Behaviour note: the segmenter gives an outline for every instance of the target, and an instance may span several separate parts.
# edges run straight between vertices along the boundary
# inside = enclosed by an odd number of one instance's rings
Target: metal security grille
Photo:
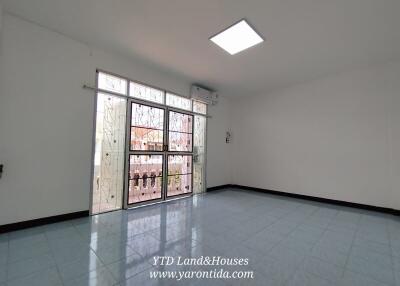
[[[93,88],[96,92],[96,114],[95,119],[96,125],[93,145],[92,190],[91,212],[95,213],[136,206],[201,192],[205,190],[205,164],[207,108],[206,104],[189,99],[146,84],[140,83],[118,75],[102,71],[97,71],[97,87]]]
[[[128,164],[127,187],[127,206],[139,205],[148,203],[161,201],[173,197],[177,197],[191,194],[193,191],[193,174],[192,170],[193,162],[193,122],[194,116],[189,113],[185,113],[173,110],[169,107],[147,103],[145,104],[135,99],[128,99],[128,110],[129,125],[127,129],[128,134],[127,159]]]

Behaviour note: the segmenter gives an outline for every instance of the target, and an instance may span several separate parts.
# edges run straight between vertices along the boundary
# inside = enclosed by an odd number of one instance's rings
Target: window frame
[[[131,98],[139,102],[143,102],[143,104],[151,104],[157,106],[163,107],[167,107],[172,110],[176,109],[175,110],[179,112],[189,112],[194,115],[198,115],[207,117],[211,117],[208,114],[208,104],[204,102],[182,95],[176,92],[165,89],[140,81],[131,79],[127,77],[111,72],[101,69],[97,68],[96,71],[96,79],[99,73],[101,73],[122,79],[126,81],[126,89],[125,93],[120,93],[107,90],[96,87],[96,92],[100,92],[107,93],[125,98]],[[163,93],[163,103],[161,103],[131,96],[130,93],[130,86],[131,82],[140,85],[162,91]],[[167,93],[190,100],[190,109],[184,109],[166,104]],[[202,103],[206,105],[206,113],[202,113],[196,112],[193,109],[194,104],[193,103],[194,101]]]
[[[95,91],[94,107],[93,114],[92,155],[91,162],[90,191],[91,194],[89,207],[91,215],[93,210],[94,158],[95,160],[95,137],[97,121],[96,118],[97,112],[96,108],[97,104],[97,98],[99,93],[107,94],[122,98],[129,102],[130,99],[145,105],[150,104],[151,106],[158,107],[171,111],[188,114],[193,116],[192,124],[194,129],[194,117],[197,116],[204,117],[206,120],[204,139],[204,152],[207,153],[207,141],[208,118],[212,118],[209,114],[209,104],[200,100],[189,98],[188,96],[184,96],[174,91],[172,91],[140,81],[129,78],[125,76],[102,69],[96,67],[95,72],[95,80],[96,88],[87,87]],[[163,102],[162,104],[158,102],[130,96],[130,88],[132,82],[140,85],[162,91],[163,97]],[[126,81],[125,89],[122,93],[100,88],[98,84],[99,72]],[[190,100],[190,110],[180,108],[172,106],[166,104],[166,94],[168,93]],[[125,162],[124,173],[125,173],[123,181],[124,187],[122,196],[123,198],[122,209],[134,207],[126,204],[126,181],[127,171],[126,164]],[[193,102],[199,102],[206,105],[206,112],[204,113],[195,112]],[[202,192],[205,192],[207,187],[207,173],[205,168],[202,176],[204,184]],[[191,194],[194,195],[194,161],[192,164],[192,169]],[[195,131],[193,128],[192,133],[192,152],[187,154],[193,154],[194,148],[194,137]],[[125,145],[129,143],[126,138],[129,138],[128,134],[125,130]],[[207,157],[205,156],[203,164],[205,167],[207,164]],[[157,154],[160,153],[155,150],[150,153]],[[126,120],[131,120],[127,113]],[[125,110],[129,110],[128,105]],[[168,162],[164,162],[164,166]],[[123,158],[126,158],[126,153]],[[167,155],[164,159],[167,160]],[[125,123],[127,127],[129,125]],[[125,146],[125,152],[127,151]],[[140,154],[142,152],[136,152]]]

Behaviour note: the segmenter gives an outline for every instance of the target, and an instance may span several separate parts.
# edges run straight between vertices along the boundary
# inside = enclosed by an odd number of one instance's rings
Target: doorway
[[[193,122],[194,116],[165,106],[144,103],[129,99],[128,104],[128,113],[129,123],[127,129],[127,165],[126,183],[127,189],[125,202],[127,207],[141,205],[165,200],[181,196],[190,195],[193,191]]]
[[[205,191],[205,184],[207,104],[186,98],[146,84],[136,82],[121,76],[102,71],[97,72],[95,127],[93,146],[91,213],[94,214],[154,203],[201,193]]]

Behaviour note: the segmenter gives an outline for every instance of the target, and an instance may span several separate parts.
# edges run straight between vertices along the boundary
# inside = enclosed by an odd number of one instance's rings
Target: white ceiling
[[[210,86],[227,95],[251,95],[323,76],[327,74],[400,58],[400,0],[200,0],[144,0],[140,1],[128,0],[4,0],[4,7],[6,11],[35,22],[86,43],[127,56],[139,57],[152,64],[188,79]],[[231,56],[207,39],[242,18],[246,18],[267,41],[238,54]]]

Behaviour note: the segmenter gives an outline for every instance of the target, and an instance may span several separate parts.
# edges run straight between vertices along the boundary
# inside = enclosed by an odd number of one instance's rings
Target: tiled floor
[[[128,211],[121,211],[0,235],[0,286],[23,285],[74,285],[280,285],[310,286],[333,285],[400,285],[400,217],[371,212],[239,190],[227,190]],[[157,280],[148,278],[151,270],[183,270],[183,266],[151,266],[155,255],[191,257],[210,256],[237,257],[249,258],[249,265],[221,267],[227,270],[254,270],[254,279],[231,280],[211,280],[191,279],[178,282],[170,279]],[[207,266],[190,266],[188,270],[208,270]]]

